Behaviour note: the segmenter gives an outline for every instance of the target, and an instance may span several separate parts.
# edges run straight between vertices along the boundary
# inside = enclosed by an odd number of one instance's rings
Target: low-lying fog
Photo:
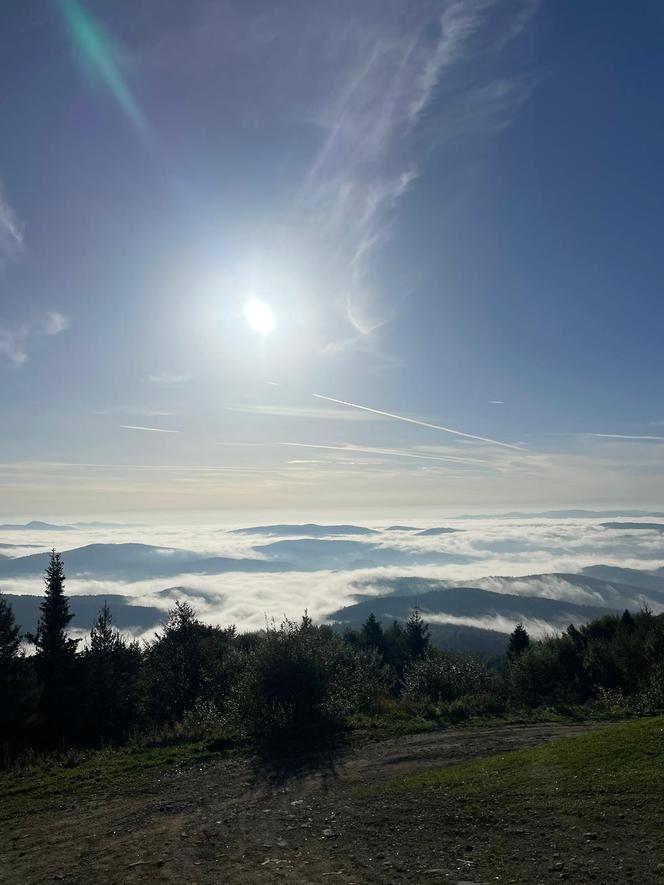
[[[664,610],[664,578],[655,572],[664,566],[664,520],[652,516],[520,517],[448,519],[435,523],[394,526],[374,525],[243,527],[233,530],[205,526],[78,526],[74,528],[0,528],[0,591],[9,594],[41,594],[43,554],[53,547],[63,553],[69,595],[121,595],[128,603],[166,611],[176,599],[188,599],[206,621],[258,629],[270,618],[299,617],[306,608],[313,619],[324,620],[341,608],[371,596],[410,595],[416,598],[442,586],[469,587],[527,598],[556,600],[567,607],[523,614],[536,633],[560,625],[570,613],[579,620],[578,606],[617,608],[646,602],[653,610]],[[484,602],[476,611],[439,607],[431,615],[432,622],[488,627],[505,633],[513,627],[514,616]],[[153,632],[139,618],[126,626],[137,635]],[[570,578],[589,566],[612,566],[604,572],[585,573],[583,580]],[[648,577],[616,572],[616,568],[643,571]]]

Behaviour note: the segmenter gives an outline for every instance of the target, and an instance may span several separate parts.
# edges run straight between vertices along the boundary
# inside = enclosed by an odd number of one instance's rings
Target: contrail
[[[357,404],[318,394],[313,394],[314,397],[342,405],[387,417],[425,427],[438,430],[462,437],[495,445],[523,452],[523,448],[519,446],[463,432],[439,425],[399,415]]]
[[[354,452],[370,454],[377,454],[411,458],[469,464],[492,464],[488,461],[483,459],[456,457],[452,456],[429,455],[410,452],[403,452],[375,447],[369,447],[350,445],[342,445],[308,444],[296,442],[282,442],[277,445],[330,450],[345,452]]]
[[[121,429],[126,429],[138,431],[142,431],[162,433],[180,433],[183,431],[169,429],[149,427],[144,426],[126,425],[120,425]]]
[[[664,436],[646,435],[633,435],[604,433],[582,433],[578,435],[600,438],[619,439],[657,441],[664,442]]]
[[[612,433],[584,432],[565,432],[546,434],[552,436],[583,437],[634,440],[642,440],[664,442],[664,436],[650,435],[637,435]]]

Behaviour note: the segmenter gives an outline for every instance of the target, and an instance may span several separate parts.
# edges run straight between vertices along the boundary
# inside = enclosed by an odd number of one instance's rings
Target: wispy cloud
[[[165,372],[163,373],[159,373],[149,374],[146,380],[151,384],[168,386],[169,385],[178,385],[186,383],[192,380],[193,376],[191,374],[181,373],[182,374]]]
[[[159,428],[145,426],[129,425],[120,425],[121,429],[125,429],[135,431],[140,431],[160,433],[177,434],[182,433],[182,430]]]
[[[430,454],[401,449],[397,450],[378,447],[364,446],[349,444],[336,445],[303,443],[297,442],[281,442],[277,445],[328,450],[349,453],[356,453],[393,456],[403,458],[412,458],[430,461],[441,461],[461,464],[482,465],[490,465],[490,462],[483,459],[469,458]]]
[[[504,401],[495,400],[491,400],[490,399],[489,404],[498,405],[504,405]]]
[[[446,75],[476,57],[486,61],[522,31],[537,7],[535,0],[525,0],[504,8],[494,0],[453,0],[442,5],[425,3],[400,12],[391,11],[370,22],[359,13],[353,27],[331,27],[326,50],[341,63],[315,117],[326,135],[307,177],[302,196],[304,206],[317,216],[325,241],[335,242],[334,264],[341,269],[347,319],[360,336],[369,336],[393,317],[406,291],[386,297],[374,273],[378,249],[389,239],[395,210],[418,176],[419,156],[424,148],[417,131],[427,114],[439,113],[441,126],[458,138],[466,127],[476,135],[485,124],[488,133],[503,127],[527,95],[523,85],[476,68],[471,76],[446,89],[442,108],[433,111]]]
[[[374,416],[350,409],[320,408],[262,404],[251,404],[238,406],[223,406],[224,411],[228,411],[285,418],[300,418],[309,420],[362,421],[381,420],[381,416]]]
[[[4,195],[4,190],[0,181],[0,266],[8,260],[17,256],[24,248],[24,229],[13,208]]]
[[[26,333],[22,328],[11,330],[6,328],[0,327],[0,355],[4,356],[11,362],[17,365],[24,363],[27,359],[27,354],[24,345]]]
[[[313,394],[314,397],[325,400],[345,406],[365,411],[386,417],[406,422],[412,424],[438,430],[461,437],[519,451],[525,451],[522,447],[493,439],[471,434],[440,425],[427,422],[424,421],[353,403],[318,394]]]
[[[319,328],[318,349],[330,355],[348,348],[378,348],[378,331],[394,318],[417,284],[415,262],[403,261],[401,275],[387,275],[381,257],[396,228],[397,212],[418,180],[424,159],[433,150],[465,136],[479,144],[509,123],[532,88],[522,75],[513,76],[500,52],[524,30],[538,6],[538,0],[422,0],[416,3],[365,0],[361,3],[302,3],[298,0],[258,4],[221,1],[197,4],[188,26],[168,29],[142,51],[141,63],[180,72],[192,85],[203,69],[212,82],[221,82],[233,70],[233,87],[219,92],[220,112],[255,136],[257,125],[269,139],[270,126],[282,134],[284,124],[303,134],[298,143],[308,152],[296,189],[289,187],[274,219],[267,218],[266,233],[257,228],[249,270],[239,265],[237,276],[273,279],[286,276],[285,290],[312,289],[326,314]],[[441,184],[458,178],[458,168],[440,157]],[[461,157],[471,156],[465,151],[455,151],[455,165]]]
[[[3,356],[15,365],[21,365],[27,361],[31,338],[42,335],[51,336],[58,335],[69,327],[69,319],[57,311],[50,311],[30,322],[23,323],[13,326],[7,326],[0,324],[0,356]]]
[[[44,334],[51,336],[60,334],[70,326],[70,321],[68,317],[57,311],[50,311],[45,314],[42,327]]]

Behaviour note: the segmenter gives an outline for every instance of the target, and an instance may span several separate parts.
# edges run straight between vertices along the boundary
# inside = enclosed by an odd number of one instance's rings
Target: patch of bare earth
[[[598,803],[577,818],[574,809],[564,816],[537,805],[537,797],[510,811],[446,798],[443,791],[430,788],[394,793],[369,789],[392,778],[466,760],[535,745],[563,735],[577,734],[590,726],[549,724],[448,730],[371,742],[330,756],[267,768],[249,760],[233,759],[162,776],[141,792],[107,799],[102,796],[5,822],[0,849],[0,882],[7,885],[64,881],[73,885],[119,883],[261,883],[282,880],[305,883],[453,882],[458,883],[547,883],[556,881],[618,883],[647,879],[659,841],[661,823],[646,808],[618,809]]]

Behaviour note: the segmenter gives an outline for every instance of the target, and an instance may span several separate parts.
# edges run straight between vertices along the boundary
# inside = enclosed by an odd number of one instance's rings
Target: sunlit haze
[[[3,7],[0,167],[0,510],[5,521],[105,519],[232,526],[260,521],[438,522],[440,516],[574,508],[652,510],[664,501],[664,412],[661,399],[663,131],[660,119],[662,8],[656,4],[451,0],[269,3],[72,0],[22,0]]]

